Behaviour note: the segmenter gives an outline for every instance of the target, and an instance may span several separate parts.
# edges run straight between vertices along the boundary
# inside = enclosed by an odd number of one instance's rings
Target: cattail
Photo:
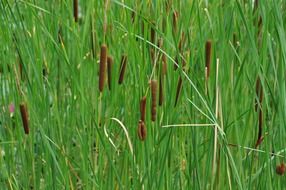
[[[276,167],[276,172],[277,174],[282,176],[283,175],[284,175],[286,168],[284,163],[282,163]]]
[[[111,89],[112,76],[112,72],[113,58],[111,56],[108,56],[107,59],[107,63],[108,77],[108,85],[110,91]]]
[[[151,39],[150,40],[152,44],[155,44],[155,40],[156,36],[155,37],[156,33],[155,30],[151,25],[151,30],[150,35]],[[155,23],[152,24],[155,25]]]
[[[185,34],[186,33],[182,32],[181,36],[178,47],[179,51],[182,51],[183,45],[184,47],[185,39]]]
[[[177,70],[178,69],[179,61],[178,56],[175,57],[174,70]]]
[[[28,115],[27,108],[25,104],[23,103],[20,104],[20,109],[22,121],[23,126],[25,134],[29,134],[29,130]]]
[[[176,107],[178,100],[182,87],[182,80],[181,76],[180,76],[178,81],[176,93],[175,106]]]
[[[155,63],[155,52],[154,48],[151,48],[150,51],[151,61],[154,66]]]
[[[163,54],[162,57],[162,74],[165,75],[167,74],[167,59],[165,54]]]
[[[107,54],[107,47],[104,43],[101,47],[100,57],[99,74],[99,88],[100,92],[102,92],[104,87],[105,77],[106,70]]]
[[[140,120],[139,119],[138,127],[138,131],[137,131],[139,139],[142,141],[144,141],[146,138],[147,132],[146,127],[144,121]]]
[[[121,84],[123,83],[124,76],[126,68],[127,62],[127,56],[126,55],[122,55],[121,60],[120,73],[118,83]]]
[[[73,4],[74,16],[74,21],[77,22],[78,22],[78,0],[73,0]]]
[[[131,19],[132,25],[134,23],[136,14],[135,11],[132,11],[131,15]]]
[[[257,99],[255,99],[255,111],[257,111],[260,106],[261,108],[261,106],[263,99],[263,90],[261,84],[260,78],[258,77],[256,81],[256,93]]]
[[[142,97],[142,99],[140,101],[140,113],[141,119],[144,123],[145,122],[145,118],[146,108],[146,96]]]
[[[205,66],[207,69],[207,78],[209,78],[210,69],[211,57],[211,53],[212,49],[211,51],[212,46],[211,41],[208,40],[205,45],[205,57],[206,55],[205,60],[206,58],[205,63],[206,63]]]
[[[151,80],[151,120],[154,121],[156,120],[156,109],[157,93],[157,80]]]
[[[177,31],[177,26],[179,13],[176,11],[174,11],[173,14],[173,32],[176,33]]]
[[[164,82],[164,76],[160,75],[159,86],[159,106],[162,106],[164,98],[163,88]]]

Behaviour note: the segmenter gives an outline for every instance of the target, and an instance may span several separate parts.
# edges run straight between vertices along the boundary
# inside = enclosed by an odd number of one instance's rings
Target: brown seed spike
[[[285,172],[286,168],[285,164],[283,163],[282,163],[276,167],[276,173],[279,175],[283,176]]]
[[[146,111],[146,96],[142,97],[142,99],[140,101],[140,111],[141,119],[144,123],[145,121],[145,117],[146,113],[145,115]]]
[[[104,88],[105,78],[106,69],[107,55],[107,47],[104,43],[101,47],[100,57],[99,74],[99,91],[102,92]]]
[[[177,31],[177,25],[179,13],[176,11],[174,11],[173,14],[173,32],[176,33]]]
[[[138,131],[137,131],[139,139],[142,141],[144,141],[146,139],[147,131],[144,121],[140,120],[139,119],[138,127]]]
[[[162,57],[162,74],[165,75],[167,74],[167,59],[165,54],[163,54]]]
[[[120,72],[118,83],[121,84],[123,83],[124,76],[126,68],[127,62],[127,56],[126,55],[122,55],[121,61]]]
[[[206,55],[205,60],[205,64],[206,62],[205,66],[207,69],[207,78],[209,78],[210,69],[211,57],[212,45],[211,41],[208,40],[205,45],[205,57]]]
[[[77,24],[78,20],[78,0],[73,0],[73,4],[74,16],[74,20]]]
[[[25,134],[29,134],[29,127],[28,118],[28,114],[26,106],[24,103],[21,103],[20,105],[20,109],[22,121],[23,126]]]
[[[150,31],[151,39],[151,43],[154,44],[155,44],[156,33],[154,28],[151,26],[151,33]],[[155,25],[155,23],[152,24]]]
[[[111,90],[112,76],[112,72],[113,58],[110,56],[108,56],[107,59],[107,63],[108,77],[108,84],[109,90]]]
[[[182,80],[181,76],[180,76],[178,81],[176,93],[175,105],[174,106],[176,107],[178,100],[182,87]]]
[[[151,120],[154,121],[156,120],[156,110],[157,94],[157,80],[151,80]]]

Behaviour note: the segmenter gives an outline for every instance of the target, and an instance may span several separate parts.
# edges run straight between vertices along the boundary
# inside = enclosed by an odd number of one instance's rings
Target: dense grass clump
[[[183,0],[179,1],[165,0],[103,0],[18,1],[0,0],[0,184],[1,189],[223,189],[282,189],[286,187],[285,168],[286,146],[286,85],[286,4],[284,0],[262,1],[254,0]]]

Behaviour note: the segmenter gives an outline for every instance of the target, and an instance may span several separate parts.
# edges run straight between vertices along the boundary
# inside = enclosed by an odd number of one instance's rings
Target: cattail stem
[[[142,99],[140,101],[140,111],[141,119],[144,123],[145,122],[146,108],[146,96],[142,97]]]
[[[74,16],[74,20],[77,24],[78,20],[78,0],[73,0],[73,4]]]
[[[25,104],[23,103],[20,104],[20,109],[22,121],[23,126],[25,134],[29,134],[29,128],[28,115],[27,108]]]
[[[164,83],[164,76],[162,75],[160,75],[159,86],[159,106],[162,106],[163,105],[164,95],[163,89]]]
[[[91,29],[90,34],[91,48],[92,58],[95,59],[96,55],[96,45],[95,47],[96,42],[95,42],[96,40],[94,28],[94,25],[92,20],[91,18],[90,25],[90,31]]]
[[[263,112],[262,108],[263,94],[263,90],[261,84],[261,83],[259,76],[256,81],[256,95],[258,99],[258,101],[256,98],[255,105],[255,110],[258,111],[258,136],[256,141],[255,148],[256,148],[260,145],[263,140],[262,132],[263,130]]]
[[[123,81],[125,73],[127,62],[127,56],[125,55],[123,55],[121,59],[120,73],[118,83],[121,84],[123,83]]]
[[[107,59],[107,63],[108,77],[108,84],[109,90],[111,90],[112,76],[112,72],[113,58],[110,56],[108,56]]]
[[[178,100],[182,87],[182,77],[180,76],[178,81],[176,93],[175,105],[174,106],[176,107]]]
[[[206,55],[205,60],[205,66],[207,69],[207,80],[209,77],[210,73],[210,69],[211,57],[212,45],[211,41],[208,40],[205,45],[205,57]]]
[[[106,69],[107,55],[107,47],[104,43],[101,47],[100,61],[99,70],[99,88],[100,92],[102,92],[104,88],[105,78]]]
[[[154,121],[156,120],[156,111],[157,107],[156,109],[157,95],[157,80],[151,80],[151,120]]]
[[[256,94],[257,98],[255,100],[255,111],[258,111],[261,107],[261,106],[263,99],[263,90],[261,84],[260,78],[258,77],[256,81]]]

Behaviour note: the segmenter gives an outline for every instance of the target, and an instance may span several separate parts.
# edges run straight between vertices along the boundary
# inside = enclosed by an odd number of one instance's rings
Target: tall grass
[[[285,173],[286,101],[285,73],[286,65],[286,4],[283,0],[262,1],[242,0],[222,1],[218,0],[176,1],[167,0],[149,1],[129,0],[41,1],[20,1],[0,0],[0,149],[0,187],[4,189],[283,189],[286,185]],[[139,101],[142,97],[146,97],[143,117]],[[101,44],[105,44],[109,51],[102,55]],[[103,90],[107,77],[109,90]],[[260,83],[257,91],[257,77]]]

